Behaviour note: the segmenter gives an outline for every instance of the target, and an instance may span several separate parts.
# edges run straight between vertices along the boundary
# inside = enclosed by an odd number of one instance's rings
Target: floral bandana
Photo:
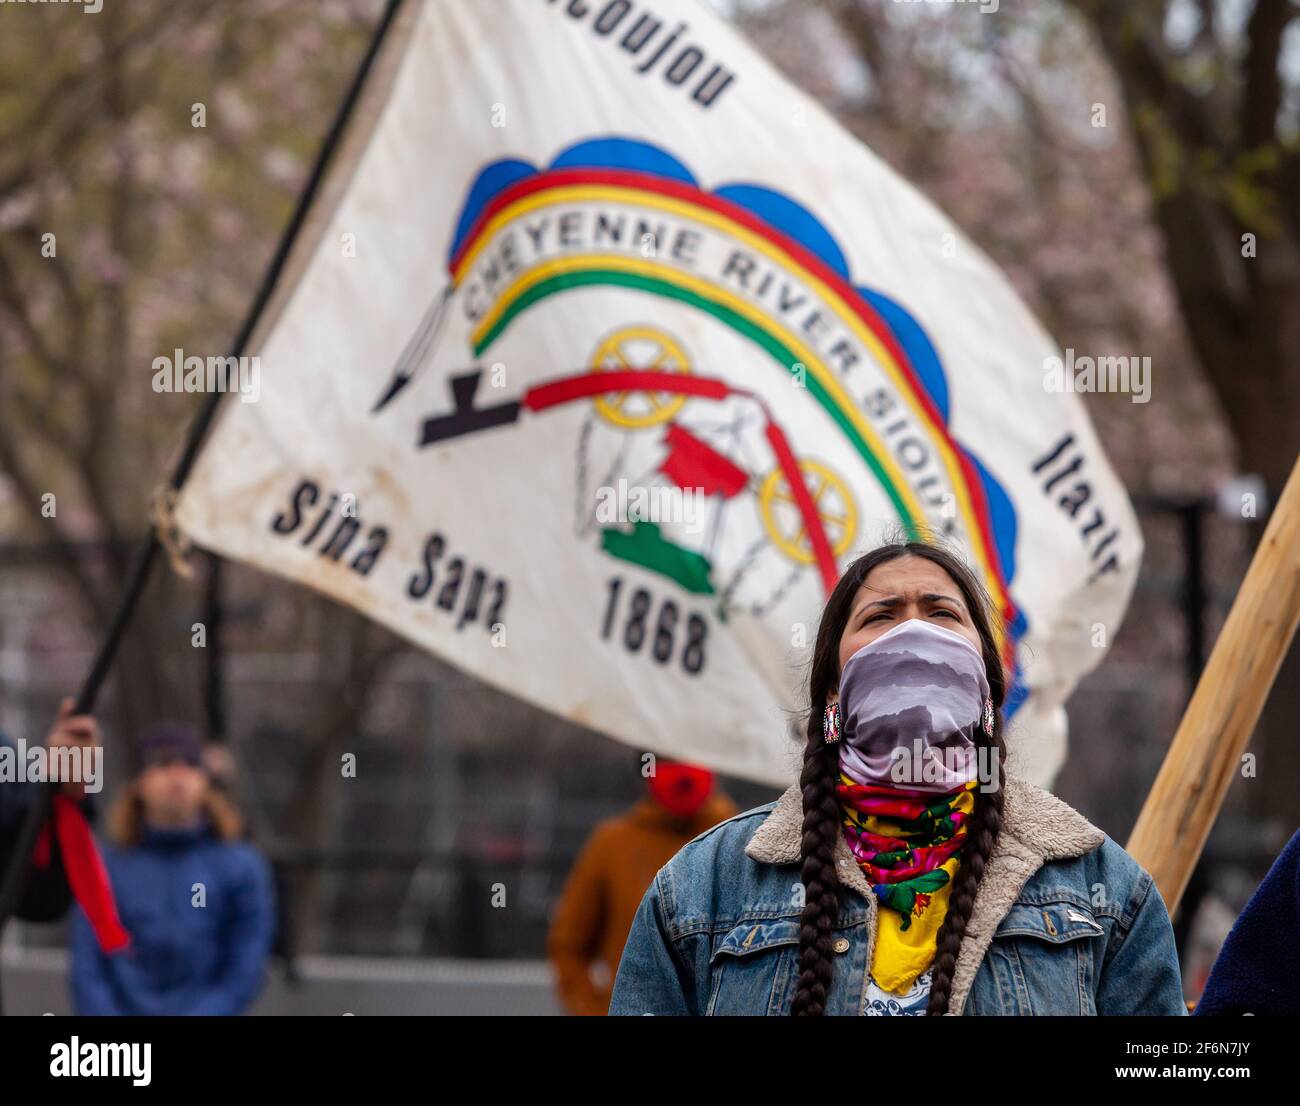
[[[870,974],[884,991],[904,992],[933,961],[938,931],[946,914],[951,889],[967,840],[966,823],[973,810],[976,779],[964,784],[945,796],[899,788],[858,785],[841,772],[836,791],[844,814],[843,829],[849,847],[877,897],[880,911]]]
[[[842,731],[837,789],[846,841],[881,905],[871,973],[879,987],[890,992],[904,992],[934,960],[937,935],[947,911],[952,886],[967,842],[967,821],[973,811],[977,778],[974,735],[989,691],[982,654],[961,635],[919,620],[907,620],[853,654],[843,667],[839,690]],[[924,772],[896,773],[899,750],[912,753],[913,746]]]

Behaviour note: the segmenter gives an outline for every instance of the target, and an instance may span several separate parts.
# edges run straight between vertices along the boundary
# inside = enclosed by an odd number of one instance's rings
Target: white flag
[[[1142,541],[1130,506],[1073,391],[1081,379],[993,266],[946,217],[779,74],[724,21],[693,0],[445,0],[404,6],[389,32],[290,262],[252,341],[260,388],[226,400],[176,508],[179,525],[201,545],[308,585],[353,606],[490,684],[634,746],[768,783],[788,783],[801,755],[788,723],[800,704],[819,611],[840,570],[899,526],[927,526],[958,542],[1004,615],[1006,656],[1017,677],[1009,709],[1014,769],[1049,784],[1064,757],[1064,700],[1116,631],[1135,579]]]

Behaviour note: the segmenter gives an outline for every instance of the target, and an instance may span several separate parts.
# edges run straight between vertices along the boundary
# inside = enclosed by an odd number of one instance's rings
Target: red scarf
[[[109,954],[129,946],[130,937],[121,923],[106,870],[91,833],[88,823],[77,802],[65,795],[57,794],[53,799],[52,820],[69,886],[91,925],[102,951]],[[50,821],[43,825],[32,854],[32,861],[39,868],[47,868],[51,861]]]

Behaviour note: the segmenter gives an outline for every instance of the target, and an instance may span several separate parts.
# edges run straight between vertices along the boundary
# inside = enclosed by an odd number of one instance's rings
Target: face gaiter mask
[[[977,747],[974,738],[989,691],[982,653],[959,633],[911,618],[855,652],[844,665],[838,690],[841,721],[840,769],[855,784],[946,794],[978,777]]]
[[[947,912],[952,887],[967,844],[967,822],[974,812],[978,767],[975,734],[989,690],[981,652],[959,634],[920,620],[907,620],[854,653],[844,665],[839,688],[841,731],[837,797],[842,808],[844,838],[881,907],[870,973],[874,985],[909,1001],[924,1001],[939,932]]]

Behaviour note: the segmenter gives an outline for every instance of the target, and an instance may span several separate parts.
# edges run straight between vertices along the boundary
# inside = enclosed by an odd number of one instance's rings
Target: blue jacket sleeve
[[[251,846],[244,845],[245,861],[241,878],[232,883],[229,893],[232,897],[230,917],[227,922],[222,970],[207,991],[198,999],[189,1013],[193,1015],[224,1016],[241,1014],[253,1003],[263,986],[266,961],[274,938],[275,920],[275,899],[269,864],[261,853]]]
[[[694,1013],[696,988],[693,974],[683,961],[670,936],[669,918],[672,912],[671,874],[664,867],[647,890],[636,913],[617,971],[609,1009],[609,1015],[690,1015]]]
[[[79,906],[72,911],[70,940],[71,956],[71,987],[75,1014],[85,1016],[115,1016],[124,1014],[112,985],[107,968],[107,958],[100,949],[92,928]]]
[[[1182,979],[1172,925],[1163,899],[1150,874],[1143,870],[1124,913],[1132,920],[1125,931],[1122,922],[1116,931],[1119,936],[1103,963],[1096,995],[1097,1013],[1104,1016],[1122,1015],[1186,1016],[1188,1012],[1183,993]]]

